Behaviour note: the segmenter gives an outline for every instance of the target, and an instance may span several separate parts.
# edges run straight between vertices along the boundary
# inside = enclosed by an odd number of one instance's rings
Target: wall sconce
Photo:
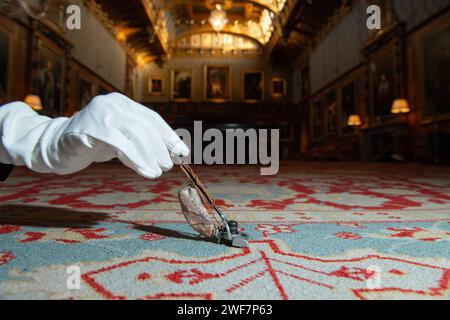
[[[392,105],[391,112],[393,114],[405,114],[410,112],[410,107],[408,101],[405,99],[395,99]]]
[[[42,110],[43,109],[41,100],[39,96],[37,95],[30,94],[25,97],[24,102],[32,108],[33,110],[38,111]]]
[[[355,114],[351,115],[350,115],[347,122],[347,125],[353,127],[358,127],[362,125],[361,117],[359,115]]]

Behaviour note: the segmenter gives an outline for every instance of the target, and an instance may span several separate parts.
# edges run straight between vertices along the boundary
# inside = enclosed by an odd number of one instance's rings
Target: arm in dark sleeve
[[[0,162],[0,181],[5,181],[8,177],[12,171],[14,167],[13,165],[7,164],[1,164]]]

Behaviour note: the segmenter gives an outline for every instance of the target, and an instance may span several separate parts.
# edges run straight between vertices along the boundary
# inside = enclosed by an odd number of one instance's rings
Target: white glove
[[[44,173],[69,174],[82,170],[94,162],[102,162],[117,158],[123,163],[144,177],[153,178],[160,176],[162,172],[170,170],[173,166],[172,156],[189,156],[189,149],[179,137],[157,113],[118,93],[112,93],[107,95],[95,97],[82,111],[70,118],[59,118],[53,119],[39,115],[27,105],[21,102],[15,102],[0,107],[0,163],[18,165],[25,165],[33,171]]]

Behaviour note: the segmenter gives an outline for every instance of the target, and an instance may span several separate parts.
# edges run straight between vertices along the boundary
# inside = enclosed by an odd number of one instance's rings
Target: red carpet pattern
[[[321,163],[282,163],[280,174],[273,177],[261,177],[257,167],[197,167],[196,171],[218,200],[217,204],[232,218],[241,222],[241,228],[252,236],[249,249],[237,249],[214,244],[196,236],[186,223],[179,207],[176,193],[187,183],[177,168],[156,180],[145,180],[126,168],[115,164],[97,165],[79,174],[68,176],[39,175],[22,169],[16,169],[11,178],[0,186],[0,298],[89,299],[178,299],[182,298],[225,299],[448,299],[450,278],[450,170],[446,168],[400,165]],[[80,270],[80,288],[72,289],[68,283],[73,265]]]

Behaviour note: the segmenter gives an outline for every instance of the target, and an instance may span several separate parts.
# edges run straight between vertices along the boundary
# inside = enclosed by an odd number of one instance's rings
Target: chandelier
[[[211,14],[208,20],[208,21],[212,27],[216,32],[219,32],[223,30],[228,22],[228,20],[226,16],[226,12],[223,9],[222,5],[220,4],[216,4],[215,9],[211,11]]]

